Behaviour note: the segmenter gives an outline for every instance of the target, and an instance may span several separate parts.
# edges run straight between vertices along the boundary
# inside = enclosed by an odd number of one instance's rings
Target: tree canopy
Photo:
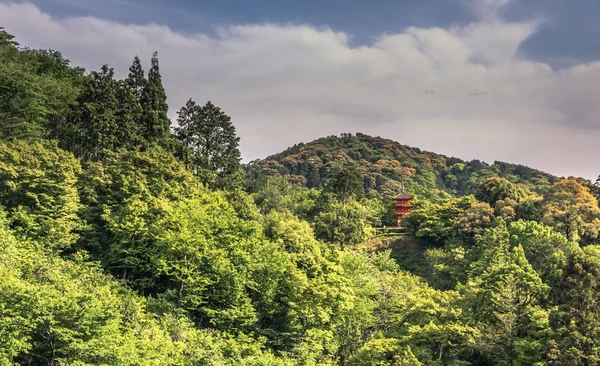
[[[358,133],[326,137],[247,164],[240,164],[239,139],[232,119],[214,104],[188,101],[172,127],[157,54],[151,58],[147,74],[137,55],[126,79],[118,80],[109,65],[88,72],[73,66],[57,51],[22,48],[8,32],[0,29],[0,365],[152,365],[331,366],[340,365],[594,365],[600,363],[600,211],[597,186],[582,178],[563,179],[520,165],[460,160]],[[394,227],[393,197],[405,188],[415,197],[403,228]]]

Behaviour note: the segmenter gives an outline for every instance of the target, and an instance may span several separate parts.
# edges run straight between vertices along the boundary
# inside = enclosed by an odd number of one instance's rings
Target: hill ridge
[[[402,174],[406,179],[408,188],[416,192],[425,191],[444,192],[455,195],[464,195],[472,193],[485,178],[493,176],[503,177],[516,184],[522,184],[534,191],[543,191],[559,178],[553,175],[521,164],[508,163],[496,160],[491,164],[477,159],[465,160],[413,147],[381,136],[374,137],[363,133],[344,133],[319,138],[306,143],[302,142],[262,159],[255,160],[245,165],[246,171],[256,176],[284,175],[292,182],[316,188],[321,188],[329,171],[335,164],[349,164],[359,167],[362,173],[366,190],[387,194],[398,190]]]

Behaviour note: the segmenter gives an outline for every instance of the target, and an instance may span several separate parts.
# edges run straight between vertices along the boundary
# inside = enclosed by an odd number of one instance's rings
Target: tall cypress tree
[[[128,78],[124,81],[128,87],[138,100],[141,100],[142,93],[147,84],[144,71],[142,66],[139,57],[136,55],[132,64],[129,69],[129,73]]]
[[[143,122],[145,130],[145,136],[149,143],[155,143],[162,146],[169,146],[171,139],[170,129],[171,123],[167,115],[168,111],[167,98],[162,82],[159,67],[159,62],[157,52],[154,52],[151,62],[151,67],[148,73],[148,81],[141,94],[141,103],[143,111]]]

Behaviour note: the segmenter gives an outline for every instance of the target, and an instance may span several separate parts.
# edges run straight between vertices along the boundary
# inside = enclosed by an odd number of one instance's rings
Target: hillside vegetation
[[[255,175],[285,175],[290,181],[299,183],[308,187],[323,188],[330,170],[337,164],[353,165],[359,168],[364,180],[364,190],[387,194],[398,191],[401,186],[401,177],[405,177],[407,187],[412,191],[426,194],[430,192],[445,193],[462,196],[475,193],[478,187],[488,177],[503,177],[515,184],[521,184],[536,192],[542,192],[559,179],[555,176],[524,166],[495,161],[492,165],[477,160],[465,161],[407,146],[391,140],[358,133],[356,135],[345,134],[318,139],[309,143],[296,145],[280,153],[250,163],[245,169]]]
[[[244,365],[248,366],[339,365],[592,365],[600,363],[600,211],[595,184],[578,178],[561,179],[524,167],[501,163],[465,162],[360,134],[324,138],[242,167],[234,124],[224,111],[210,102],[200,105],[190,99],[179,111],[176,124],[169,120],[167,98],[162,84],[158,55],[152,55],[148,74],[137,56],[126,79],[117,80],[108,65],[91,72],[72,66],[59,52],[22,48],[12,35],[0,29],[0,365]],[[414,211],[406,218],[403,234],[381,237],[376,229],[392,222],[390,195],[398,193],[404,175],[408,191],[416,195]]]

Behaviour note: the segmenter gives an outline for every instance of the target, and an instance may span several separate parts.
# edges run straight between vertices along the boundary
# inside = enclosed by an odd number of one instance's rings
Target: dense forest
[[[25,48],[0,27],[0,331],[0,365],[348,365],[595,365],[600,363],[600,214],[598,185],[580,178],[560,178],[520,165],[459,160],[362,134],[333,136],[298,145],[263,160],[242,164],[234,123],[222,109],[210,102],[199,104],[190,99],[171,122],[157,54],[152,55],[147,73],[136,55],[126,79],[118,80],[107,64],[92,72],[71,65],[58,51]],[[405,218],[403,230],[385,230],[393,224],[392,199],[403,187],[414,196],[414,210]]]

